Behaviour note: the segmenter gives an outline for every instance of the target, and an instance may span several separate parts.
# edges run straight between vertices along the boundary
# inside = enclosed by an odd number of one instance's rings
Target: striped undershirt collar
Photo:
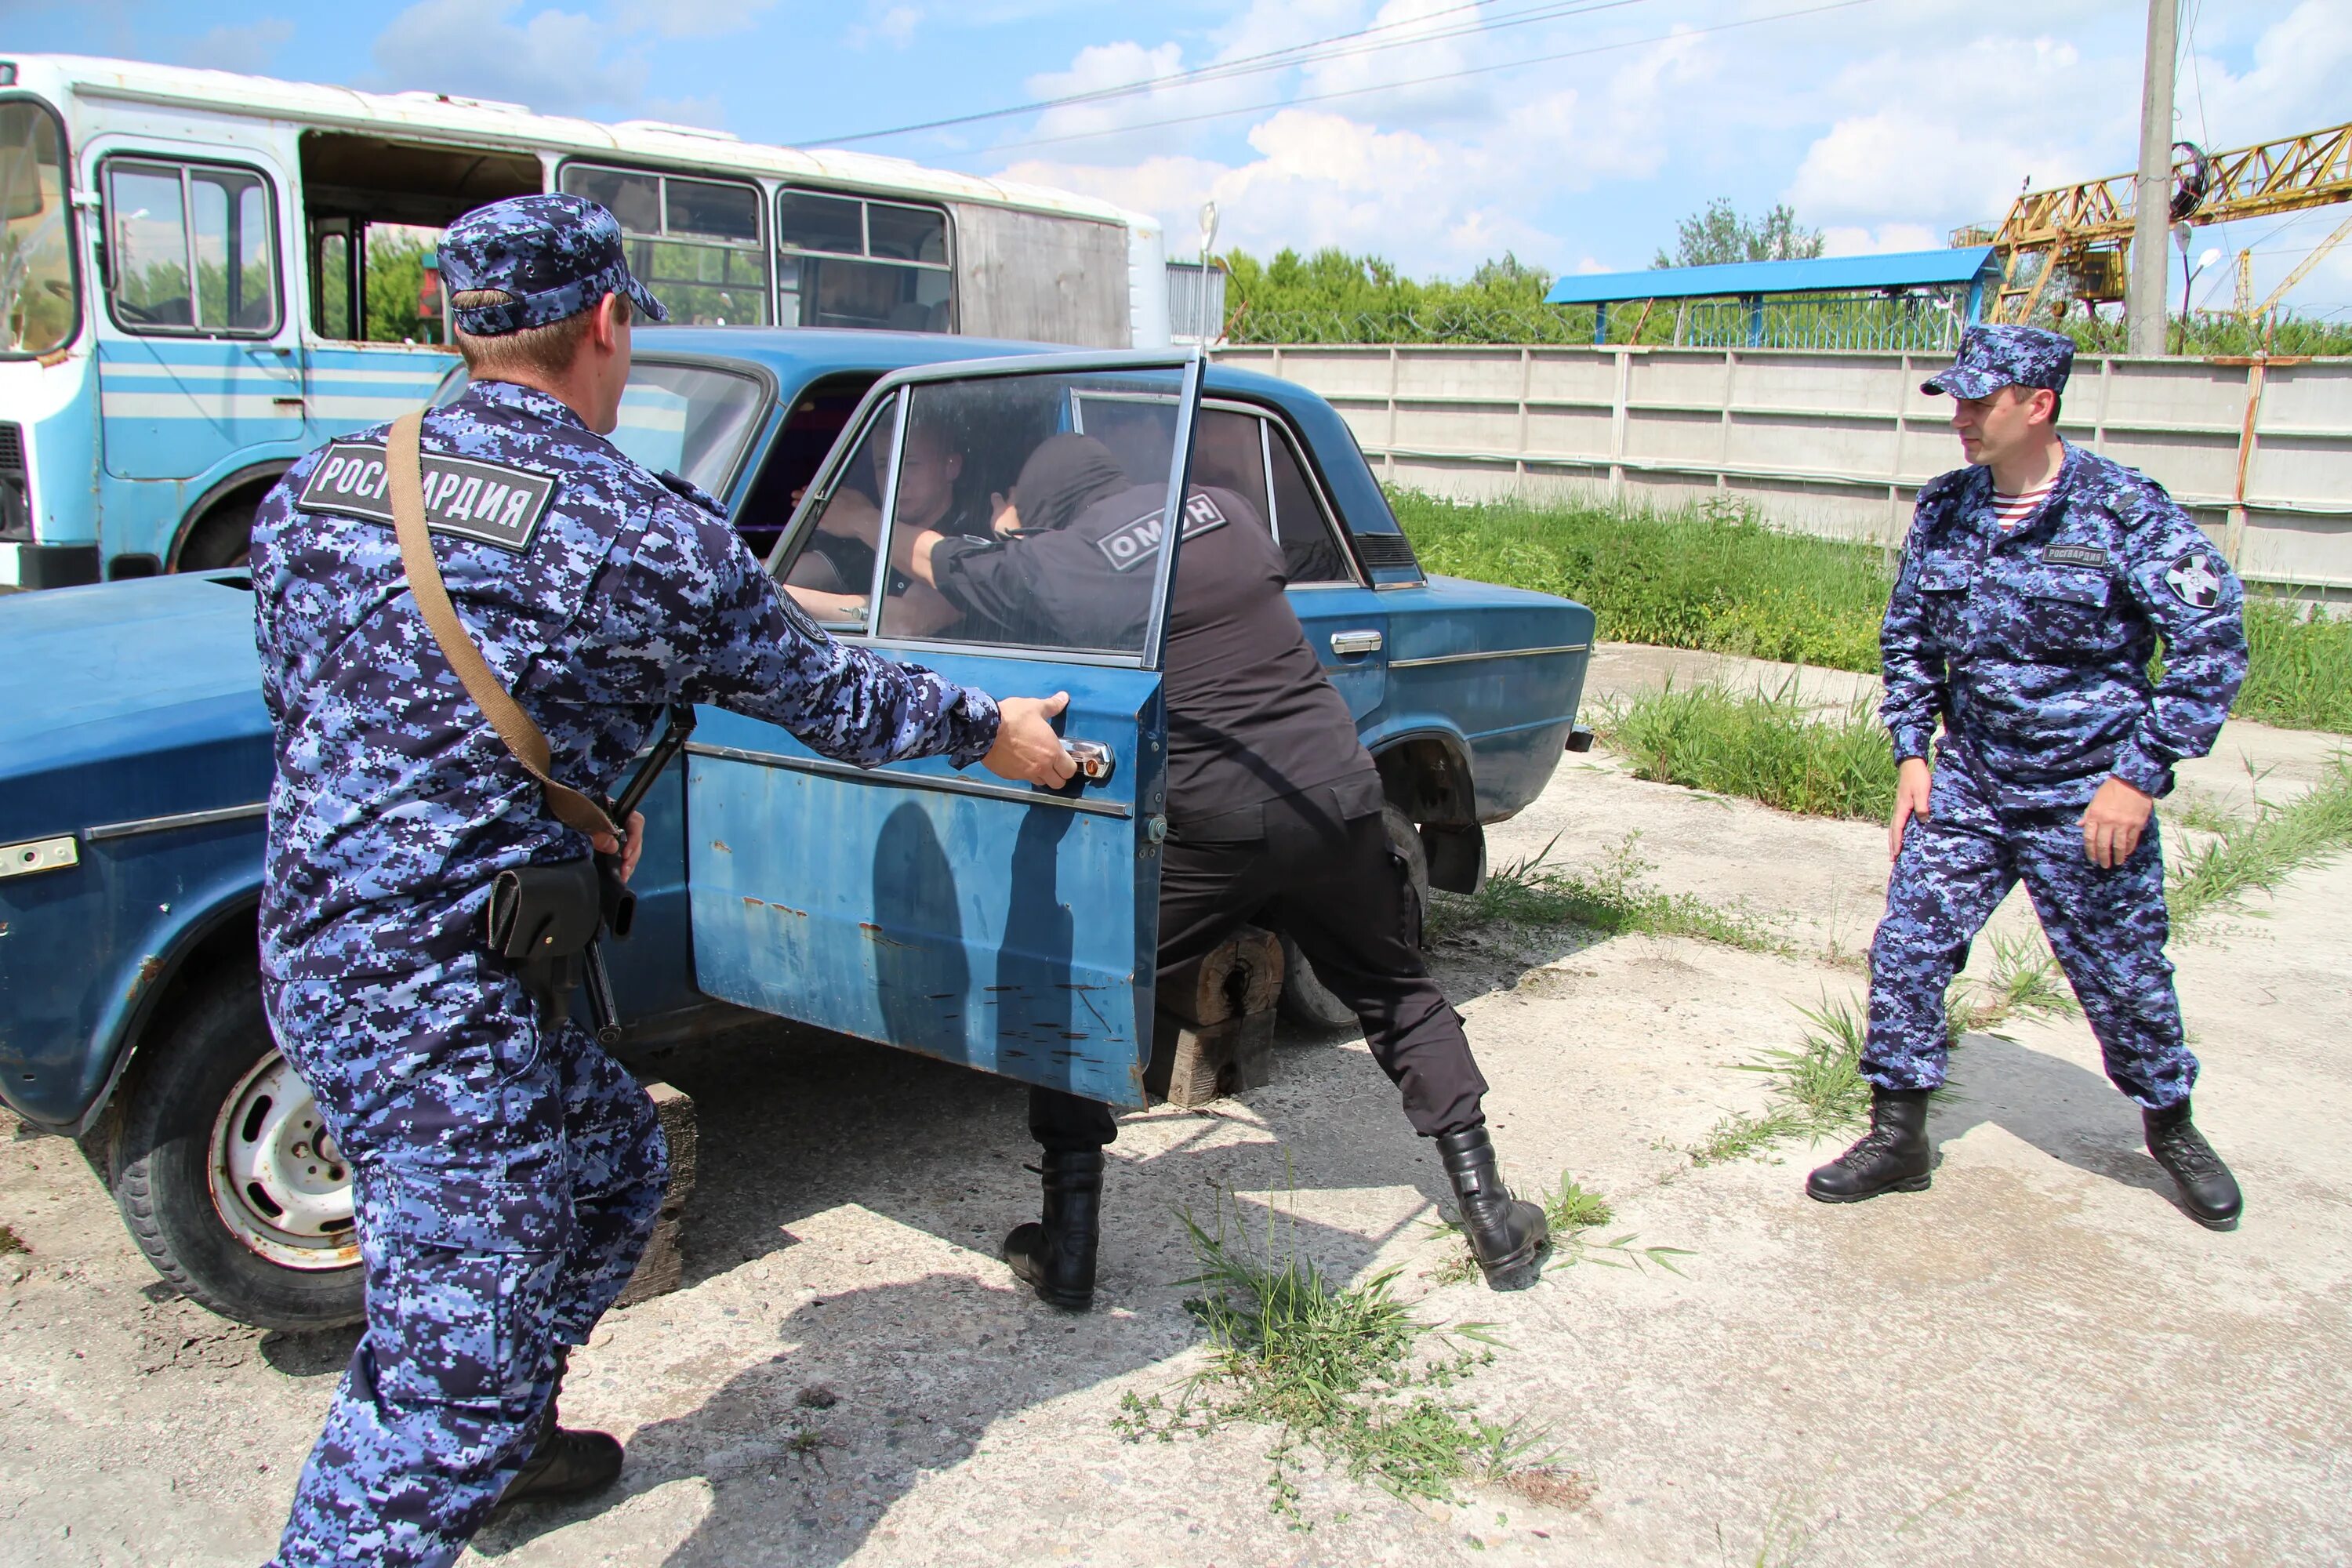
[[[2031,517],[2048,497],[2058,481],[2054,475],[2052,479],[2036,488],[2015,493],[1994,491],[1992,497],[1995,520],[2003,530],[2014,528]]]

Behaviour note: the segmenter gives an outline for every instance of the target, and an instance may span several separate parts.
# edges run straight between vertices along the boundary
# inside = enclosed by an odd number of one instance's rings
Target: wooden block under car
[[[628,1307],[677,1289],[682,1282],[682,1214],[695,1185],[698,1136],[695,1106],[691,1097],[663,1081],[648,1081],[643,1085],[654,1104],[668,1146],[670,1177],[653,1235],[632,1277],[614,1304]]]
[[[1281,988],[1283,961],[1279,940],[1263,931],[1248,929],[1162,985],[1153,1027],[1153,1050],[1144,1080],[1148,1094],[1171,1104],[1191,1109],[1272,1080],[1274,1007]]]

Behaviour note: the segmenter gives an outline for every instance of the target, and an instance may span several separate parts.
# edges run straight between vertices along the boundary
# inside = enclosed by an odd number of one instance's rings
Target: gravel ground
[[[2352,1025],[2342,931],[2352,860],[2307,869],[2243,915],[2213,919],[2176,948],[2185,1005],[2208,1072],[2199,1117],[2246,1182],[2251,1216],[2234,1235],[2209,1235],[2179,1213],[2079,1020],[2024,1020],[1964,1042],[1934,1127],[1944,1158],[1931,1192],[1828,1209],[1801,1196],[1811,1150],[1698,1168],[1681,1152],[1765,1087],[1729,1065],[1800,1037],[1798,1006],[1852,993],[1885,873],[1879,827],[1805,820],[1631,779],[1599,752],[1494,837],[1496,864],[1545,847],[1566,867],[1598,865],[1633,831],[1656,887],[1750,906],[1803,954],[1774,958],[1685,940],[1470,934],[1437,954],[1482,1060],[1507,1172],[1526,1185],[1569,1172],[1617,1204],[1616,1233],[1692,1250],[1682,1274],[1557,1264],[1537,1289],[1507,1297],[1433,1279],[1445,1247],[1425,1226],[1444,1186],[1359,1040],[1287,1037],[1274,1085],[1199,1113],[1160,1110],[1125,1121],[1109,1181],[1110,1239],[1096,1311],[1071,1319],[1015,1292],[993,1245],[1034,1203],[1018,1089],[909,1056],[779,1028],[678,1051],[649,1066],[698,1099],[702,1159],[683,1290],[610,1318],[577,1362],[565,1411],[629,1439],[623,1485],[592,1506],[523,1510],[483,1535],[467,1559],[512,1564],[1024,1563],[2330,1563],[2352,1556],[2352,1159],[2330,1113],[2352,1087],[2339,1043]],[[0,1562],[249,1565],[266,1558],[352,1336],[264,1334],[217,1321],[156,1285],[70,1144],[25,1134],[0,1143],[0,1216],[30,1248],[0,1263]],[[1507,1347],[1465,1387],[1488,1413],[1538,1423],[1591,1496],[1563,1507],[1480,1486],[1449,1507],[1416,1506],[1308,1468],[1301,1532],[1268,1512],[1264,1430],[1138,1447],[1109,1428],[1122,1394],[1162,1392],[1198,1363],[1181,1213],[1209,1215],[1223,1192],[1254,1228],[1279,1210],[1297,1247],[1344,1277],[1394,1264],[1426,1319],[1492,1321]],[[2234,725],[2221,748],[2270,758],[2281,786],[2315,774],[2333,742]],[[1629,690],[1680,663],[1611,649],[1595,686]],[[2225,791],[2233,761],[2188,783]]]

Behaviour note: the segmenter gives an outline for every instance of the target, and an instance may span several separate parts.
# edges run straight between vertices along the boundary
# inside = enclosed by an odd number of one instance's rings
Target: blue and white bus
[[[74,57],[16,56],[0,66],[0,586],[47,586],[236,563],[259,496],[305,449],[424,402],[453,363],[431,251],[440,228],[473,205],[515,195],[562,189],[596,198],[620,217],[636,268],[680,321],[930,331],[1102,347],[1165,346],[1170,336],[1162,234],[1153,218],[1066,193],[924,169],[895,158],[752,145],[719,132],[639,120],[613,125],[533,114],[518,106],[423,92],[376,94],[210,71]]]

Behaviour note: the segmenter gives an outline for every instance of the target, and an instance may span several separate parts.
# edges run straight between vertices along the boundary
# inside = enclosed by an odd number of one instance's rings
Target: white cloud
[[[750,30],[773,7],[777,0],[615,0],[612,13],[614,25],[627,33],[649,32],[669,38],[710,37]]]
[[[250,24],[216,26],[182,47],[180,57],[187,65],[236,72],[256,73],[268,69],[282,45],[294,36],[294,23],[281,18],[266,18]]]
[[[1590,95],[1571,88],[1539,93],[1502,112],[1488,111],[1438,130],[1385,128],[1351,114],[1314,106],[1284,108],[1253,126],[1245,136],[1254,156],[1233,163],[1170,151],[1119,162],[1120,138],[1097,163],[1031,158],[1004,171],[1011,177],[1087,191],[1160,216],[1177,250],[1194,234],[1200,202],[1213,197],[1221,210],[1220,243],[1258,252],[1332,246],[1399,258],[1411,270],[1463,270],[1508,250],[1539,262],[1562,247],[1534,215],[1550,199],[1607,180],[1644,178],[1656,173],[1665,154],[1661,121],[1675,90],[1709,67],[1696,40],[1685,36],[1627,58]],[[1029,84],[1041,92],[1159,74],[1175,67],[1173,45],[1151,52],[1129,45],[1083,54],[1072,72]],[[1099,122],[1124,123],[1111,105],[1058,110],[1068,126],[1091,114]],[[1411,0],[1412,12],[1391,5],[1382,16],[1427,16],[1432,0]],[[1273,47],[1264,29],[1240,48]]]
[[[2352,26],[2341,0],[2304,0],[2294,11],[2260,35],[2253,47],[2253,65],[2234,76],[2221,60],[2202,57],[2180,73],[2177,100],[2181,124],[2201,137],[2210,134],[2220,148],[2234,147],[2341,122],[2345,112],[2344,81],[2352,74]]]
[[[517,20],[523,0],[418,0],[394,16],[374,41],[372,51],[383,85],[513,101],[552,114],[634,106],[640,97],[645,68],[634,56],[607,57],[614,32],[607,23],[579,14],[544,8]]]
[[[876,41],[898,49],[906,48],[913,40],[924,15],[920,8],[911,5],[896,4],[869,8],[869,19],[852,27],[845,34],[844,42],[852,49],[864,49]]]
[[[1896,253],[1945,248],[1947,233],[1923,225],[1895,222],[1874,226],[1828,226],[1823,229],[1824,255],[1832,256]]]

